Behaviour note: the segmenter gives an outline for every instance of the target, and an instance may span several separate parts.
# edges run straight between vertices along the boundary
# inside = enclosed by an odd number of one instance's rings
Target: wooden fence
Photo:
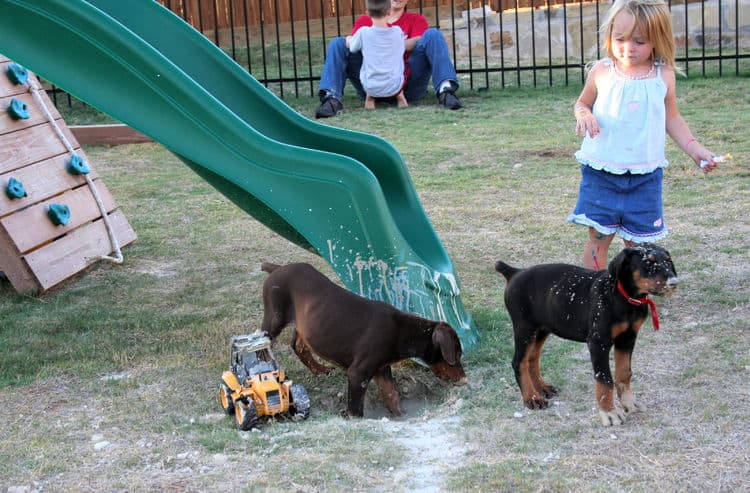
[[[245,26],[258,26],[262,23],[268,24],[337,17],[356,17],[365,12],[365,0],[157,0],[180,16],[200,31]],[[543,8],[561,4],[573,5],[579,3],[564,0],[410,0],[409,9],[419,11],[435,9],[448,12],[452,10],[457,12],[488,6],[494,11],[529,8]],[[683,3],[683,0],[672,3]]]

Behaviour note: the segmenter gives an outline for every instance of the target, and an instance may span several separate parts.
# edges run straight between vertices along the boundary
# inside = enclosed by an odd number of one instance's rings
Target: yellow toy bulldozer
[[[306,419],[310,412],[310,400],[304,387],[286,379],[284,370],[280,368],[271,351],[269,338],[265,334],[255,333],[235,336],[231,337],[230,370],[223,372],[219,392],[221,405],[227,415],[234,415],[238,428],[244,431],[250,430],[258,424],[260,417],[286,413],[294,419]]]

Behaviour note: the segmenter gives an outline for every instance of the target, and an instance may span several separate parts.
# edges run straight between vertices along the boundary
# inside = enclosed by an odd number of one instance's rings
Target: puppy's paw
[[[541,391],[542,395],[546,398],[550,398],[555,397],[558,393],[558,389],[551,385],[545,384],[547,385],[543,385]]]
[[[544,409],[549,406],[549,402],[545,398],[534,395],[529,399],[525,400],[524,403],[528,409]]]
[[[403,417],[404,415],[404,413],[400,408],[393,410],[389,408],[389,411],[393,418]]]
[[[646,406],[635,400],[635,398],[632,393],[628,393],[630,394],[625,394],[621,397],[620,402],[624,410],[627,414],[646,411]]]
[[[599,408],[599,413],[602,423],[605,427],[614,426],[619,426],[625,423],[625,415],[619,410],[615,408],[611,411],[606,411]]]
[[[363,418],[364,414],[362,412],[358,412],[345,409],[344,409],[340,411],[340,414],[343,418],[348,419],[354,419]]]

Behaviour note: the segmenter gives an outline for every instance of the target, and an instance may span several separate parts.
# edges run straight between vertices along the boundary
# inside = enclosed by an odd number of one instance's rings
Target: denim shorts
[[[668,231],[663,221],[662,184],[663,170],[659,168],[648,174],[635,174],[627,173],[619,175],[595,169],[587,165],[581,165],[581,179],[578,199],[574,212],[568,216],[567,221],[573,223],[592,227],[602,234],[608,235],[616,233],[625,240],[632,241],[637,243],[654,241],[667,237]]]

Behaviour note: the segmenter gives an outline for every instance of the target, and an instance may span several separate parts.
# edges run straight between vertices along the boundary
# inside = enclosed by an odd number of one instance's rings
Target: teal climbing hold
[[[13,84],[17,85],[21,84],[25,84],[28,78],[28,72],[25,68],[20,65],[16,64],[12,64],[7,67],[6,74]]]
[[[47,214],[52,223],[56,226],[65,226],[70,218],[70,210],[68,206],[63,204],[50,204],[48,209]]]
[[[9,198],[14,199],[19,199],[27,196],[27,194],[22,183],[15,178],[11,177],[8,182],[6,189],[6,194]]]
[[[8,112],[13,120],[28,119],[29,115],[27,104],[21,100],[14,98],[12,98],[10,105],[8,108]]]
[[[68,161],[67,169],[69,173],[75,175],[87,174],[91,171],[86,164],[80,156],[74,154],[69,162]]]

